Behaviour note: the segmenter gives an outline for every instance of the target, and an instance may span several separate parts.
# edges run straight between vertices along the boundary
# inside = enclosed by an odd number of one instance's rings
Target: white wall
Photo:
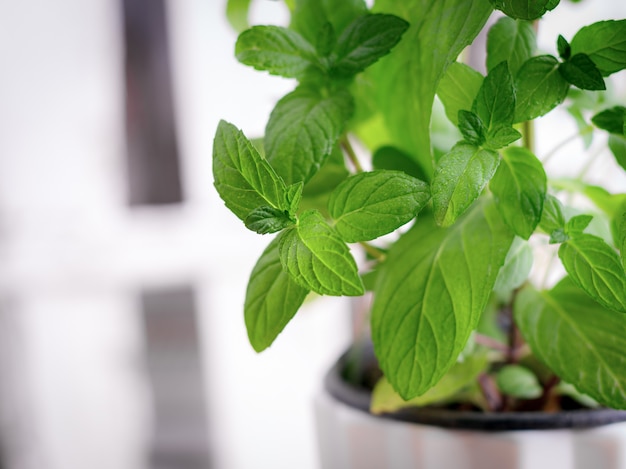
[[[5,387],[4,396],[22,410],[12,410],[8,429],[15,430],[10,448],[11,469],[138,469],[146,467],[152,418],[150,395],[142,368],[143,347],[136,296],[141,288],[189,282],[198,288],[203,356],[206,375],[210,440],[208,445],[219,469],[317,467],[311,400],[325,369],[347,343],[349,312],[343,300],[324,299],[306,308],[271,349],[258,356],[247,343],[242,310],[245,285],[251,268],[270,238],[250,234],[223,206],[212,187],[210,164],[213,133],[220,118],[230,119],[252,136],[261,133],[274,101],[294,84],[248,72],[232,59],[233,34],[223,20],[224,2],[179,0],[168,3],[179,129],[187,203],[179,207],[127,209],[125,202],[122,66],[118,2],[110,0],[61,0],[54,2],[27,0],[0,5],[0,103],[0,223],[2,228],[0,287],[12,332],[19,337],[4,372],[15,384]]]

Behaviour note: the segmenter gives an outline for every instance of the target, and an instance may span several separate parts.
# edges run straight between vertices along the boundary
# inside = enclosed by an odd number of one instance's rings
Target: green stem
[[[534,153],[535,141],[534,121],[524,121],[522,129],[522,142],[523,146],[531,152]]]
[[[364,249],[367,253],[380,262],[383,262],[386,258],[386,254],[382,251],[376,247],[366,242],[359,242],[359,243]]]
[[[348,138],[346,134],[340,139],[340,144],[342,148],[346,154],[348,158],[354,167],[356,172],[360,173],[364,171]]]

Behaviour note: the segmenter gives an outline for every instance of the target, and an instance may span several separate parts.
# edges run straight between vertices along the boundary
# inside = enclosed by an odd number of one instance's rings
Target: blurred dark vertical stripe
[[[207,447],[208,435],[201,354],[196,314],[195,294],[192,287],[183,287],[144,291],[142,295],[143,320],[146,339],[146,361],[149,381],[153,397],[155,421],[150,459],[150,469],[207,469],[211,466]]]
[[[21,319],[20,299],[6,290],[0,296],[0,469],[34,467],[34,461],[40,459],[41,453],[41,442],[39,438],[34,416],[37,412],[33,409],[32,400],[32,395],[29,388],[29,367],[24,324]]]
[[[164,0],[122,0],[125,54],[124,60],[125,72],[125,98],[129,202],[130,206],[181,203],[184,199],[181,176],[174,107],[171,66],[167,28],[166,11]]]

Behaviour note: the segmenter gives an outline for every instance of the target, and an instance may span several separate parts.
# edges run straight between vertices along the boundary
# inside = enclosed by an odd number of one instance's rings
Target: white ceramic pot
[[[434,411],[408,412],[385,417],[374,416],[368,413],[370,394],[365,390],[349,386],[340,377],[341,361],[328,373],[324,389],[318,396],[315,403],[318,435],[323,469],[597,469],[626,469],[626,412],[605,409],[568,411],[555,414],[534,413],[484,414],[473,412]]]

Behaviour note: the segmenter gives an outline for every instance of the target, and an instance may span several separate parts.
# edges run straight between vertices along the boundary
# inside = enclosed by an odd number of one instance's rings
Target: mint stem
[[[360,173],[364,171],[349,140],[345,134],[340,140],[340,144],[342,148],[346,154],[348,158],[354,167],[356,172]]]
[[[534,121],[526,121],[523,123],[522,132],[523,136],[522,141],[524,147],[534,154],[535,139],[534,130]]]
[[[474,335],[474,339],[477,344],[482,345],[495,350],[508,354],[509,350],[508,346],[497,340],[484,334],[476,333]]]
[[[386,258],[386,254],[375,246],[366,242],[359,242],[359,243],[368,254],[377,260],[381,262],[383,262]]]

